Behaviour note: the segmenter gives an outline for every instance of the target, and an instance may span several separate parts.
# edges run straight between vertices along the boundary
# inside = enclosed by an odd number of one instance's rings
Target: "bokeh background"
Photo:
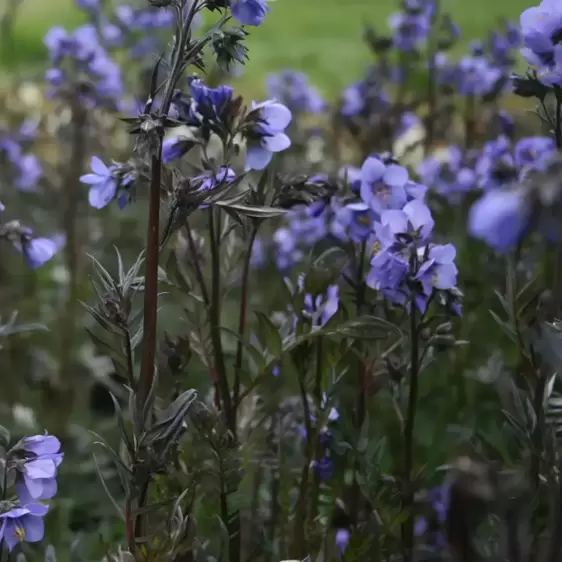
[[[371,24],[381,31],[385,29],[388,15],[397,8],[394,0],[276,0],[271,3],[272,12],[263,25],[252,31],[247,42],[252,56],[237,84],[245,94],[257,94],[263,92],[263,84],[266,74],[286,67],[307,72],[316,86],[325,94],[336,95],[343,86],[356,79],[369,61],[368,51],[360,46],[363,29],[366,24]],[[4,71],[18,71],[41,63],[46,55],[41,38],[54,23],[72,28],[83,21],[83,13],[76,9],[72,0],[23,0],[14,31],[17,49],[2,61]],[[442,0],[443,11],[450,12],[461,30],[461,40],[455,50],[461,53],[471,40],[480,39],[503,18],[517,20],[521,11],[533,4],[526,0]]]

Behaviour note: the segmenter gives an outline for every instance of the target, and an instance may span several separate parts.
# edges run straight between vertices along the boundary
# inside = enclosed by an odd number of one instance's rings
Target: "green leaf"
[[[365,315],[344,323],[337,327],[326,335],[339,335],[353,339],[370,340],[375,340],[384,339],[391,335],[402,336],[402,332],[399,327],[388,321],[378,317]]]
[[[258,207],[236,204],[225,204],[222,202],[217,202],[216,205],[222,207],[226,207],[239,213],[244,216],[251,217],[249,218],[264,219],[278,217],[283,215],[287,212],[284,209],[264,206],[262,207]]]
[[[277,356],[281,354],[283,349],[283,343],[278,329],[266,314],[256,311],[255,314],[257,316],[258,322],[259,335],[264,338],[264,342],[266,347],[272,354]]]

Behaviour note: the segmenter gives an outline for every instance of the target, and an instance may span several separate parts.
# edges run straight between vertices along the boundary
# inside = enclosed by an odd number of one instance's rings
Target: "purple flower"
[[[25,463],[17,468],[22,472],[16,483],[16,490],[21,504],[25,505],[35,500],[53,498],[57,491],[57,485],[56,478],[57,470],[63,459],[63,453],[59,452],[61,446],[60,442],[56,437],[48,435],[37,435],[23,439],[21,446],[26,457]]]
[[[538,77],[544,84],[550,86],[562,84],[562,43],[560,39],[562,32],[562,4],[554,0],[543,0],[540,6],[527,9],[519,16],[524,47],[520,51],[530,65],[536,69]]]
[[[387,248],[396,245],[403,246],[412,243],[417,246],[421,246],[427,241],[431,234],[434,226],[434,221],[430,211],[423,201],[416,199],[406,204],[402,210],[388,210],[383,212],[381,216],[381,221],[375,225],[375,230],[383,248]]]
[[[362,202],[352,203],[336,208],[331,226],[331,232],[338,238],[342,240],[350,239],[356,242],[366,241],[374,232],[374,228],[375,216],[370,206]]]
[[[81,9],[92,12],[96,12],[99,10],[100,6],[100,0],[75,0],[75,2]]]
[[[300,205],[294,208],[288,215],[288,220],[290,229],[296,236],[298,242],[306,246],[310,246],[322,240],[326,237],[328,231],[327,216],[329,209],[323,200],[319,200],[307,205]]]
[[[267,0],[230,0],[230,6],[233,17],[242,25],[259,26],[264,20],[266,15],[270,8],[267,4]]]
[[[371,261],[371,268],[366,279],[366,284],[373,289],[381,290],[394,301],[401,301],[404,299],[399,296],[399,290],[406,279],[409,271],[408,263],[400,256],[389,250],[384,250],[377,253]]]
[[[93,173],[85,174],[80,177],[81,182],[90,186],[88,197],[90,205],[95,208],[100,209],[108,205],[115,196],[118,188],[118,181],[113,173],[114,167],[107,167],[98,157],[94,156],[91,161],[91,166]]]
[[[231,101],[233,96],[233,88],[223,85],[216,88],[210,88],[206,86],[199,80],[191,80],[190,86],[192,97],[191,113],[197,122],[202,122],[221,123],[223,120],[222,115],[224,110]]]
[[[456,285],[458,271],[455,264],[456,250],[452,244],[445,245],[436,245],[431,247],[428,253],[427,260],[421,265],[415,278],[421,282],[424,294],[429,297],[432,293],[434,288],[442,290],[453,289]]]
[[[18,246],[22,251],[29,265],[33,268],[37,268],[43,265],[53,257],[60,247],[56,240],[44,237],[37,237],[23,242],[22,246]]]
[[[333,475],[334,471],[334,466],[333,462],[331,458],[324,455],[320,460],[316,460],[312,461],[312,467],[318,475],[321,480],[326,481],[330,479]]]
[[[19,170],[19,174],[16,180],[16,185],[20,190],[29,192],[30,191],[36,191],[36,185],[42,174],[42,167],[39,159],[34,154],[28,154],[21,157],[17,162],[17,166]]]
[[[302,251],[298,248],[296,235],[288,228],[283,227],[276,230],[273,236],[273,241],[275,245],[275,257],[277,268],[281,271],[288,270],[301,260],[303,256]]]
[[[251,129],[248,134],[248,145],[246,163],[246,169],[262,170],[268,165],[272,158],[272,154],[287,149],[291,144],[290,139],[284,132],[290,123],[292,118],[290,110],[285,106],[272,100],[259,103],[252,102],[252,110],[248,118],[251,122]]]
[[[335,544],[339,554],[341,556],[343,555],[349,543],[351,535],[349,529],[337,529],[335,537]]]
[[[266,79],[268,93],[271,98],[280,100],[283,104],[289,107],[292,111],[296,111],[315,114],[323,111],[325,107],[325,103],[317,90],[310,85],[308,77],[305,73],[289,70],[285,70],[277,74],[270,74]]]
[[[400,209],[406,204],[407,200],[406,185],[409,180],[407,170],[400,166],[394,164],[386,165],[378,157],[372,156],[366,159],[361,169],[361,184],[360,191],[361,199],[375,212],[379,214],[386,209]]]
[[[532,212],[528,201],[524,193],[518,190],[494,190],[488,192],[473,205],[470,211],[468,228],[471,235],[484,240],[494,250],[501,253],[509,251],[519,243],[529,227]]]
[[[439,193],[452,202],[458,201],[460,195],[469,191],[474,188],[476,180],[475,171],[463,164],[463,159],[461,150],[457,146],[452,146],[448,148],[447,162],[442,162],[433,157],[426,158],[417,168],[417,172],[423,184],[429,185]]]
[[[206,173],[194,177],[192,181],[194,185],[198,186],[198,191],[205,191],[216,188],[218,186],[224,183],[230,183],[236,178],[236,174],[231,168],[222,167],[215,173],[210,171]]]
[[[409,52],[414,50],[423,45],[429,34],[431,27],[430,20],[426,14],[416,15],[404,13],[397,13],[390,16],[389,21],[389,25],[393,32],[393,40],[395,47],[401,51]]]
[[[19,543],[24,541],[29,542],[38,542],[42,540],[44,535],[44,522],[42,518],[48,512],[48,507],[40,504],[29,504],[24,507],[14,507],[8,511],[0,514],[0,540],[3,538],[10,552]]]
[[[528,137],[522,139],[515,145],[514,152],[515,164],[521,170],[525,168],[534,169],[539,169],[543,167],[553,155],[556,149],[555,141],[549,137]]]
[[[180,135],[180,136],[164,140],[162,147],[162,159],[165,164],[167,164],[175,160],[182,158],[189,150],[193,146],[193,142],[186,137]]]
[[[484,57],[474,57],[466,56],[461,58],[458,64],[458,68],[456,85],[459,93],[466,96],[483,96],[489,94],[496,86],[498,82],[502,77],[502,70],[494,66]]]
[[[481,154],[476,163],[475,170],[479,187],[485,190],[495,189],[500,188],[516,180],[518,176],[512,149],[511,141],[506,136],[501,136],[496,139],[485,143]]]
[[[337,312],[339,304],[339,289],[338,285],[330,285],[325,295],[318,295],[306,294],[304,300],[304,309],[303,314],[308,317],[313,318],[318,326],[324,326],[335,313]],[[301,276],[299,280],[299,284],[303,284],[304,280]]]

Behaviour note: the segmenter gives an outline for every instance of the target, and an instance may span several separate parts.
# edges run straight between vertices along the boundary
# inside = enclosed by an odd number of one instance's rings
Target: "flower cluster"
[[[46,81],[50,87],[49,95],[63,95],[72,98],[78,95],[83,104],[94,106],[101,103],[119,107],[123,99],[124,89],[120,68],[110,57],[100,40],[97,29],[92,24],[86,24],[79,27],[71,33],[58,26],[51,28],[46,35],[44,41],[48,49],[52,66],[45,74]]]
[[[447,515],[449,510],[450,498],[450,482],[446,481],[442,486],[430,489],[428,492],[428,503],[430,508],[430,512],[428,516],[419,518],[416,522],[415,527],[415,532],[416,536],[427,536],[432,547],[441,550],[445,548],[447,544],[446,537],[444,531],[444,526],[447,520]]]
[[[43,173],[41,162],[37,156],[29,151],[30,145],[36,134],[38,123],[32,120],[23,121],[15,134],[11,135],[6,132],[0,132],[0,162],[4,161],[10,165],[15,174],[15,179],[14,183],[17,188],[23,191],[29,192],[37,190],[37,185]]]
[[[539,6],[527,9],[519,16],[524,47],[520,51],[529,64],[535,71],[539,80],[546,86],[558,86],[562,84],[562,5],[556,0],[543,0]]]
[[[44,533],[44,525],[43,518],[49,510],[47,506],[37,502],[53,498],[57,492],[57,483],[56,478],[58,469],[63,459],[63,455],[60,451],[61,446],[60,442],[56,437],[45,434],[25,438],[8,451],[5,470],[7,471],[5,482],[15,482],[16,498],[1,502],[0,509],[0,540],[3,540],[10,551],[21,541],[36,542],[42,540]]]
[[[504,136],[485,145],[475,167],[478,184],[486,193],[472,207],[469,217],[469,231],[472,236],[482,239],[493,249],[498,252],[506,252],[516,246],[527,231],[533,214],[532,199],[524,185],[526,179],[534,173],[545,171],[555,152],[555,145],[553,139],[546,137],[531,137],[523,138],[514,145]]]
[[[284,70],[277,74],[270,74],[267,78],[266,83],[269,95],[271,99],[276,99],[285,105],[293,112],[310,113],[314,114],[321,113],[327,106],[319,93],[310,83],[308,77],[305,73],[288,70]]]

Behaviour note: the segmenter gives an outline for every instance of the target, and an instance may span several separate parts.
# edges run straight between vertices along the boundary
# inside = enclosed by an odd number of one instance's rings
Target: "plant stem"
[[[65,308],[61,316],[60,382],[62,404],[72,404],[74,400],[74,388],[75,384],[72,379],[75,373],[74,364],[74,357],[76,342],[76,333],[77,315],[79,300],[81,243],[78,226],[80,199],[80,190],[76,189],[76,182],[83,170],[85,157],[86,137],[85,129],[86,125],[86,112],[76,95],[71,107],[72,113],[71,131],[72,141],[70,161],[65,177],[63,190],[66,202],[62,219],[66,241],[64,255],[69,277],[69,282]]]
[[[357,386],[356,409],[356,429],[358,436],[365,421],[366,406],[366,391],[365,368],[364,362],[358,359],[357,364],[356,382]],[[365,298],[365,287],[364,278],[365,272],[366,242],[362,242],[357,266],[356,283],[356,314],[358,317],[362,314]],[[353,514],[356,518],[360,509],[360,494],[359,483],[355,477],[353,480],[350,505],[352,515]],[[356,471],[359,467],[359,461],[356,461],[354,468]]]
[[[235,360],[234,374],[233,399],[233,406],[234,410],[233,414],[236,418],[239,405],[240,391],[241,382],[240,377],[242,367],[243,353],[243,340],[246,331],[247,313],[247,306],[249,286],[249,276],[253,246],[255,242],[258,230],[257,226],[252,229],[249,240],[243,266],[241,284],[242,282],[240,305],[238,331],[238,338]]]
[[[316,368],[314,394],[318,410],[319,410],[322,398],[323,357],[324,351],[323,338],[319,337],[316,346]],[[309,521],[311,526],[316,518],[318,509],[320,486],[320,476],[318,471],[314,471],[312,484],[310,504]],[[319,461],[322,453],[320,439],[320,432],[318,424],[313,436],[309,437],[314,439],[313,445],[314,449],[314,460]]]
[[[220,232],[217,232],[215,217],[216,210],[211,207],[208,214],[209,218],[209,228],[211,255],[211,267],[212,271],[211,288],[211,295],[209,307],[211,328],[211,336],[214,354],[214,367],[217,375],[222,404],[228,428],[231,432],[234,439],[236,439],[236,425],[232,411],[232,403],[224,358],[220,328],[220,317],[221,313],[220,306],[221,289],[220,276]]]
[[[149,214],[146,241],[145,283],[144,296],[143,339],[143,351],[140,376],[136,397],[138,412],[142,412],[147,398],[154,383],[154,376],[156,349],[157,325],[158,264],[159,250],[159,226],[160,204],[161,174],[161,142],[156,155],[152,156],[151,166],[152,172],[150,187]]]
[[[298,379],[306,432],[306,459],[301,474],[298,497],[296,504],[293,535],[292,554],[293,558],[302,558],[307,554],[305,529],[306,525],[306,511],[308,494],[310,465],[313,457],[312,434],[312,428],[309,404],[305,385],[306,359],[308,356],[308,345],[304,345],[303,352],[301,358],[304,361],[299,361],[301,369],[299,370]]]
[[[189,250],[191,255],[194,273],[199,287],[204,304],[209,310],[210,302],[209,293],[197,254],[197,250],[191,229],[186,220],[185,226]]]
[[[403,509],[408,511],[406,519],[402,526],[402,539],[405,551],[404,562],[411,562],[413,558],[414,527],[412,510],[414,497],[412,478],[413,460],[414,432],[418,395],[419,355],[419,337],[417,321],[417,309],[414,301],[412,299],[410,314],[410,372],[408,404],[404,433],[404,456]]]
[[[473,146],[475,133],[475,100],[473,95],[469,95],[466,99],[464,122],[465,127],[465,150],[469,150]]]
[[[221,312],[220,303],[221,297],[220,244],[221,235],[219,222],[214,215],[221,211],[211,207],[209,211],[209,227],[211,254],[211,267],[212,271],[211,288],[211,297],[209,307],[211,330],[211,336],[214,354],[214,367],[218,380],[218,385],[227,425],[235,447],[238,441],[236,419],[228,382],[221,336]],[[223,520],[229,532],[229,562],[239,562],[241,554],[240,514],[237,509],[230,518]],[[224,499],[221,493],[221,501],[227,502],[228,496],[225,491]],[[228,516],[228,506],[226,502],[226,513]]]
[[[554,308],[553,311],[556,318],[562,318],[562,247],[559,246],[555,249],[554,260],[554,267],[552,283],[552,293],[554,302],[553,304]],[[557,92],[557,99],[555,117],[555,138],[558,151],[562,151],[562,95]]]

